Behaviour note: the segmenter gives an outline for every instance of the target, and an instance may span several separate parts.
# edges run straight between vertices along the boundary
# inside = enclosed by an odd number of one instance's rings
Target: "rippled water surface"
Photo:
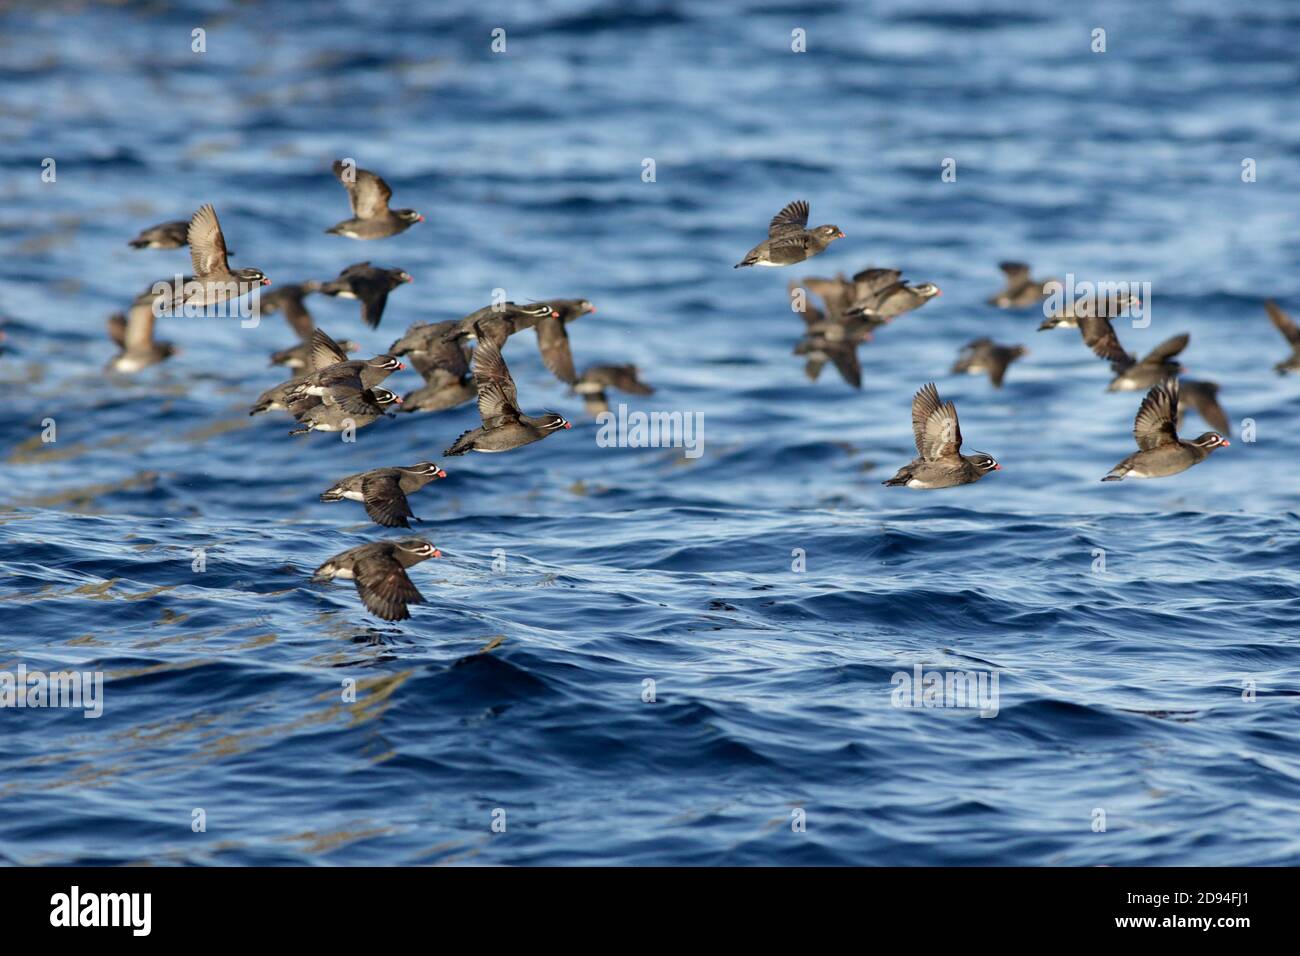
[[[103,671],[104,716],[57,709],[0,711],[0,859],[11,863],[1300,864],[1298,382],[1270,371],[1288,352],[1260,305],[1269,295],[1300,312],[1295,184],[1300,178],[1300,10],[1286,0],[1143,3],[769,2],[358,3],[17,4],[0,13],[0,370],[7,414],[0,418],[0,669]],[[566,413],[575,428],[506,455],[439,456],[476,418],[473,408],[379,422],[348,445],[324,434],[290,439],[284,415],[247,416],[248,403],[281,377],[266,355],[293,342],[278,315],[249,330],[224,319],[164,319],[159,329],[183,354],[132,379],[106,379],[104,319],[153,279],[188,269],[185,252],[129,250],[136,230],[214,202],[237,259],[283,282],[326,277],[363,258],[413,273],[373,332],[347,300],[309,299],[320,325],[380,352],[412,321],[455,318],[491,300],[587,296],[600,310],[571,327],[577,364],[635,361],[658,392],[631,407],[704,413],[705,451],[598,447],[596,426],[542,366],[529,332],[505,348],[525,407]],[[1126,347],[1141,352],[1186,329],[1190,374],[1220,382],[1234,443],[1191,471],[1159,482],[1098,482],[1132,447],[1136,393],[1106,394],[1107,371],[1069,331],[1036,333],[1039,314],[988,308],[1004,258],[1028,259],[1040,274],[1151,282],[1151,328],[1119,327]],[[308,582],[328,555],[394,533],[368,523],[360,506],[315,500],[343,474],[430,458],[450,474],[411,500],[443,557],[411,571],[429,602],[397,626],[367,616],[351,585]],[[891,265],[944,292],[862,349],[864,388],[804,378],[786,281]],[[972,486],[927,494],[879,484],[912,456],[908,401],[931,378],[959,407],[967,445],[996,454],[1005,469]],[[381,172],[427,221],[394,238],[363,244],[323,234],[347,209],[327,164],[342,155]],[[778,207],[800,196],[849,236],[805,269],[733,271]],[[997,715],[892,706],[893,675],[916,668],[998,675]],[[981,334],[1031,347],[1001,389],[947,373],[959,345]]]

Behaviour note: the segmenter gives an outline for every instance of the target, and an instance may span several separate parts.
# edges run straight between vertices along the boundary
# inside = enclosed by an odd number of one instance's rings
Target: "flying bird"
[[[390,186],[377,174],[337,159],[332,165],[334,176],[346,187],[353,217],[336,224],[325,232],[359,240],[372,240],[391,236],[404,231],[415,223],[424,221],[424,217],[414,209],[391,210],[388,205],[392,195]]]
[[[1133,432],[1139,451],[1127,457],[1102,478],[1103,482],[1120,481],[1126,478],[1145,479],[1170,476],[1184,471],[1208,457],[1216,448],[1229,446],[1230,442],[1215,432],[1206,432],[1193,441],[1182,440],[1177,435],[1175,421],[1179,400],[1179,386],[1175,379],[1154,387],[1147,393],[1135,417]]]
[[[406,573],[409,568],[427,559],[441,557],[440,551],[426,540],[419,538],[407,538],[398,540],[374,542],[349,549],[332,557],[317,568],[312,578],[313,582],[352,580],[363,603],[370,612],[387,621],[405,620],[411,617],[407,605],[421,603],[425,600]]]
[[[990,455],[978,452],[970,455],[961,454],[962,437],[956,409],[952,402],[942,402],[934,383],[928,383],[917,392],[912,403],[912,424],[918,457],[903,467],[891,478],[882,483],[888,486],[904,486],[917,489],[937,489],[972,483],[993,471],[1001,470],[1000,464]]]
[[[735,268],[754,266],[774,267],[795,264],[821,253],[835,239],[844,238],[844,233],[835,225],[822,225],[810,230],[807,228],[809,209],[807,201],[797,200],[789,204],[773,217],[769,225],[769,238],[751,249]]]
[[[518,404],[515,384],[502,357],[499,344],[476,329],[478,343],[474,355],[474,377],[478,387],[478,404],[482,426],[463,433],[443,454],[451,456],[461,455],[470,451],[487,452],[502,452],[541,440],[557,430],[571,428],[570,423],[558,414],[548,412],[540,416],[523,415]]]
[[[364,323],[371,328],[377,328],[381,321],[389,293],[399,286],[413,281],[413,277],[404,270],[373,267],[368,261],[350,265],[343,270],[337,278],[321,285],[319,291],[325,295],[361,301],[361,317]]]
[[[446,472],[433,462],[421,462],[408,467],[379,468],[348,476],[337,482],[319,496],[321,502],[351,500],[362,502],[369,517],[377,524],[388,527],[409,527],[409,519],[415,518],[406,497],[432,482],[446,477]]]

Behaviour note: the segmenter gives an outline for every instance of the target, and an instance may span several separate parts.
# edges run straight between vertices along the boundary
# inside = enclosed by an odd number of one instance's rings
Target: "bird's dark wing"
[[[116,313],[108,318],[106,325],[108,333],[112,341],[116,343],[120,348],[126,349],[126,340],[127,320],[126,316],[120,313]]]
[[[1266,300],[1265,307],[1267,312],[1274,325],[1283,335],[1290,344],[1300,347],[1300,331],[1293,320],[1272,300]]]
[[[855,388],[861,389],[861,369],[856,345],[850,344],[846,344],[836,347],[829,347],[822,349],[832,361],[846,383]]]
[[[800,232],[806,229],[809,215],[809,207],[807,202],[803,200],[798,200],[790,203],[772,218],[769,225],[769,239],[776,239],[788,234]]]
[[[518,404],[515,384],[502,357],[499,345],[491,340],[479,335],[479,343],[474,353],[474,376],[478,389],[478,405],[483,427],[490,429],[518,418],[521,414]]]
[[[363,504],[368,515],[375,523],[388,527],[409,527],[408,519],[414,516],[405,495],[402,491],[397,476],[389,473],[367,475],[362,482]]]
[[[129,310],[125,326],[125,348],[129,351],[145,350],[152,347],[154,340],[154,331],[156,318],[151,307],[144,305],[133,305]]]
[[[1177,355],[1185,349],[1189,342],[1190,334],[1184,333],[1179,335],[1172,337],[1161,343],[1146,356],[1142,360],[1142,364],[1160,364]]]
[[[1117,372],[1121,371],[1135,363],[1133,357],[1124,351],[1108,318],[1099,316],[1095,317],[1086,316],[1078,318],[1078,325],[1083,341],[1099,357],[1110,362]]]
[[[374,291],[364,293],[359,296],[362,301],[361,316],[366,325],[372,328],[377,328],[382,318],[388,295],[387,291]]]
[[[1175,423],[1179,392],[1176,380],[1151,388],[1144,399],[1135,418],[1133,435],[1140,450],[1148,450],[1178,442]]]
[[[539,350],[545,367],[558,379],[567,384],[573,384],[576,380],[576,373],[568,337],[564,324],[560,318],[547,317],[540,320],[535,327]]]
[[[1217,399],[1218,385],[1212,382],[1184,380],[1180,386],[1180,402],[1185,406],[1190,404],[1211,427],[1225,436],[1231,434],[1231,427],[1226,413]]]
[[[423,597],[411,581],[402,565],[389,554],[379,554],[362,558],[354,563],[354,578],[358,593],[366,607],[377,616],[388,621],[409,619],[408,603],[423,603]]]
[[[347,354],[340,345],[321,329],[315,327],[311,334],[311,353],[308,365],[311,371],[318,371],[348,360]]]
[[[212,204],[205,204],[192,216],[188,229],[188,240],[191,250],[192,263],[195,273],[195,278],[200,279],[215,273],[224,273],[229,271],[225,240]]]
[[[957,455],[962,442],[959,423],[955,406],[951,401],[942,403],[934,383],[927,383],[914,397],[912,411],[914,438],[918,452],[923,459],[930,461]]]
[[[392,193],[391,189],[382,178],[370,171],[355,167],[355,182],[349,182],[344,178],[348,165],[340,161],[334,161],[332,168],[335,175],[347,190],[351,207],[355,217],[362,219],[370,219],[381,217],[387,212]]]

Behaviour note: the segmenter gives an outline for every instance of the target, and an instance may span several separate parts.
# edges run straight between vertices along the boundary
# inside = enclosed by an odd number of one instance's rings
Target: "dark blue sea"
[[[102,672],[102,717],[69,708],[0,709],[0,861],[12,864],[796,864],[1250,865],[1300,863],[1300,379],[1272,373],[1289,348],[1263,313],[1267,296],[1300,313],[1300,8],[1288,0],[1061,3],[1045,0],[416,2],[17,2],[0,11],[0,483],[0,670]],[[287,415],[247,416],[256,394],[288,376],[266,359],[295,340],[283,320],[161,319],[158,331],[183,353],[134,377],[108,377],[105,320],[154,279],[189,271],[187,251],[133,251],[126,241],[151,223],[181,218],[213,202],[238,265],[260,267],[278,284],[325,278],[362,259],[411,272],[372,331],[349,300],[308,299],[321,327],[379,353],[411,323],[461,317],[504,289],[509,298],[589,297],[599,310],[570,326],[577,365],[634,361],[656,394],[612,397],[633,409],[704,415],[704,449],[601,447],[596,424],[543,366],[529,331],[504,349],[526,410],[558,409],[575,427],[508,454],[442,458],[442,449],[478,421],[474,407],[380,421],[347,445],[329,434],[290,439]],[[1179,477],[1103,484],[1097,479],[1135,448],[1130,429],[1142,393],[1106,393],[1110,372],[1070,330],[1037,333],[1042,312],[992,309],[1000,259],[1026,259],[1038,275],[1150,283],[1150,327],[1116,326],[1131,352],[1186,330],[1188,375],[1220,383],[1233,444]],[[401,533],[369,523],[357,503],[321,504],[316,496],[344,474],[428,458],[450,474],[410,500],[442,557],[410,571],[428,601],[397,625],[369,616],[350,583],[310,584],[313,569],[336,551]],[[944,291],[862,347],[863,389],[805,378],[787,281],[891,265]],[[911,457],[910,397],[929,380],[957,404],[967,447],[993,453],[1004,469],[968,487],[922,493],[880,484]],[[341,156],[378,171],[426,222],[368,244],[324,234],[348,209],[328,164]],[[779,208],[798,197],[848,236],[802,267],[733,270]],[[996,675],[997,711],[898,706],[896,675]],[[960,345],[981,335],[1030,347],[1002,387],[948,372]],[[387,383],[404,392],[419,384],[409,369]]]

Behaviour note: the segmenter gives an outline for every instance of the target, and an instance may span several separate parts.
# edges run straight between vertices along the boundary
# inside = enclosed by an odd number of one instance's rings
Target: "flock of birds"
[[[406,412],[438,412],[477,400],[482,425],[460,435],[443,454],[508,452],[572,426],[562,415],[547,411],[535,416],[523,413],[502,349],[510,335],[533,328],[544,365],[597,415],[607,410],[609,389],[644,395],[653,393],[633,365],[594,365],[577,374],[566,326],[596,309],[587,299],[559,299],[532,303],[496,302],[456,320],[414,324],[382,354],[366,359],[351,359],[359,344],[330,336],[316,324],[304,300],[312,293],[359,301],[362,322],[372,330],[380,325],[390,292],[413,280],[407,272],[361,262],[348,266],[332,281],[308,280],[261,292],[272,281],[256,268],[231,269],[224,235],[212,205],[204,205],[187,221],[166,222],[146,229],[128,244],[139,249],[190,248],[193,275],[152,284],[135,299],[126,313],[110,317],[107,328],[119,349],[108,370],[132,374],[175,355],[175,345],[154,338],[156,319],[184,307],[204,308],[256,292],[259,315],[281,313],[300,341],[271,355],[271,365],[286,367],[294,376],[262,393],[250,408],[251,416],[282,409],[299,423],[290,435],[324,432],[354,432],[402,409]],[[425,600],[406,572],[412,566],[442,553],[422,537],[364,543],[327,559],[315,572],[313,581],[352,580],[366,608],[385,621],[409,618],[408,605]],[[407,497],[447,474],[436,462],[424,461],[409,466],[381,467],[344,477],[320,494],[321,502],[358,501],[374,523],[408,529],[414,516]],[[325,232],[357,240],[375,240],[397,235],[424,219],[415,209],[390,209],[391,189],[379,175],[344,161],[335,161],[332,172],[347,190],[353,215]],[[381,385],[408,363],[421,375],[424,384],[403,397]]]
[[[142,249],[190,248],[194,274],[173,285],[153,284],[107,324],[120,352],[109,362],[109,370],[132,374],[173,356],[175,347],[154,337],[156,318],[180,307],[204,307],[256,292],[261,314],[281,313],[300,341],[270,357],[295,375],[258,396],[249,414],[283,410],[299,423],[290,434],[355,431],[393,413],[446,411],[477,399],[481,425],[460,435],[443,454],[507,452],[572,426],[559,413],[524,414],[501,349],[512,334],[532,328],[546,369],[583,399],[592,416],[608,410],[608,390],[652,395],[634,365],[595,365],[576,373],[567,326],[596,308],[585,298],[526,303],[496,302],[456,320],[413,324],[381,356],[350,360],[359,344],[330,336],[317,326],[304,301],[313,294],[357,300],[365,326],[378,328],[390,293],[413,279],[406,271],[356,262],[330,281],[309,280],[260,293],[271,281],[257,268],[233,269],[214,207],[205,204],[189,220],[163,223],[143,230],[129,245]],[[1105,301],[1069,303],[1045,316],[1039,330],[1077,327],[1086,346],[1112,366],[1111,391],[1146,391],[1132,429],[1139,450],[1115,466],[1102,481],[1164,477],[1184,471],[1229,442],[1230,427],[1212,382],[1184,380],[1176,358],[1190,341],[1187,333],[1172,337],[1139,360],[1121,347],[1113,322],[1138,300],[1122,294]],[[793,352],[805,359],[805,373],[814,382],[829,361],[852,388],[862,387],[858,351],[878,330],[942,294],[934,283],[909,284],[896,269],[868,268],[849,278],[809,278],[789,284],[792,306],[803,318],[804,331]],[[883,484],[930,490],[971,483],[1002,467],[991,454],[962,454],[963,439],[954,403],[942,400],[934,383],[926,383],[912,399],[912,423],[917,456]],[[388,622],[409,618],[408,604],[424,602],[406,569],[441,553],[428,540],[412,537],[367,543],[331,557],[316,570],[313,581],[352,580],[366,608]],[[381,467],[344,477],[319,495],[322,502],[360,501],[370,519],[381,526],[408,528],[414,517],[407,497],[447,474],[436,462],[424,461],[409,466]],[[415,209],[390,209],[391,189],[381,177],[346,161],[335,161],[332,172],[346,189],[353,215],[325,232],[356,240],[377,240],[397,235],[424,219]],[[784,207],[769,223],[768,236],[734,267],[788,267],[818,255],[845,234],[834,224],[808,228],[809,206],[798,200]],[[1024,347],[979,338],[964,345],[951,372],[987,375],[994,388],[1001,387],[1010,365],[1028,353]],[[1050,298],[1054,280],[1036,281],[1024,263],[1004,262],[1005,287],[987,302],[1004,309],[1030,309]],[[1293,348],[1291,356],[1276,366],[1279,373],[1300,370],[1300,329],[1270,300],[1266,312]],[[405,358],[424,382],[403,397],[381,385],[391,374],[406,368]],[[1216,429],[1189,442],[1176,434],[1189,407]]]
[[[1085,344],[1113,368],[1109,391],[1148,390],[1132,426],[1138,450],[1115,466],[1102,481],[1164,477],[1179,473],[1206,458],[1214,449],[1229,446],[1230,423],[1219,402],[1217,383],[1180,379],[1183,368],[1175,359],[1190,342],[1186,333],[1171,337],[1140,359],[1122,349],[1113,321],[1141,304],[1135,295],[1121,293],[1103,298],[1082,298],[1048,313],[1038,329],[1077,328]],[[920,308],[942,292],[934,283],[909,284],[896,269],[868,268],[849,278],[809,277],[789,283],[792,308],[801,315],[806,328],[794,351],[805,358],[805,374],[814,382],[829,361],[849,386],[862,387],[858,347],[872,340],[876,331],[904,314]],[[934,383],[925,384],[911,402],[916,457],[883,484],[928,490],[972,483],[1002,466],[987,453],[964,454],[956,405],[942,400]],[[736,267],[792,265],[819,254],[845,233],[832,224],[808,229],[808,203],[796,200],[771,219],[768,238],[750,251]],[[1028,353],[1023,345],[1002,345],[985,336],[963,345],[951,372],[987,375],[994,388],[1001,388],[1010,365]],[[1063,287],[1058,280],[1035,280],[1025,263],[1003,262],[1006,286],[987,301],[1005,310],[1037,307]],[[1277,367],[1280,372],[1300,367],[1300,332],[1276,304],[1268,302],[1268,313],[1293,347],[1293,356]],[[1177,431],[1189,407],[1216,429],[1190,441],[1179,438]],[[807,301],[810,293],[821,299],[821,309]]]

